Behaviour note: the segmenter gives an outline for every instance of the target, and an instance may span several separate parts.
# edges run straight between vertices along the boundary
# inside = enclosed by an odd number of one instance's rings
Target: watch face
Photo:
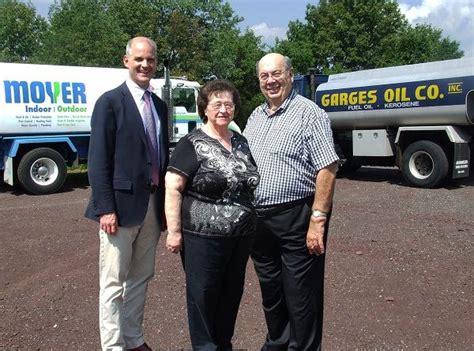
[[[323,212],[318,210],[314,210],[312,213],[312,216],[317,218],[320,217],[325,217],[323,218],[327,217],[327,214]]]

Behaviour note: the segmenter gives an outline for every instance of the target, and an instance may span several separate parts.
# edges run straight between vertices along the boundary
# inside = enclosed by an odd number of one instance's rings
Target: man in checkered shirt
[[[264,56],[257,64],[257,72],[261,90],[267,101],[255,109],[249,118],[243,135],[247,138],[261,177],[256,193],[256,206],[259,219],[254,246],[251,254],[260,283],[264,310],[268,331],[262,350],[320,350],[322,335],[325,247],[335,184],[338,157],[335,151],[328,115],[313,102],[297,94],[292,88],[293,72],[290,60],[280,54],[272,53]]]

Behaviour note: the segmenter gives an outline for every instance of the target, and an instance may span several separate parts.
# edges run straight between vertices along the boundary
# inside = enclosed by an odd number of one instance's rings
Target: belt
[[[305,203],[312,203],[314,198],[315,197],[311,196],[309,197],[292,201],[280,204],[265,206],[255,208],[256,213],[260,217],[265,217],[273,215],[278,213],[295,207],[301,205]]]

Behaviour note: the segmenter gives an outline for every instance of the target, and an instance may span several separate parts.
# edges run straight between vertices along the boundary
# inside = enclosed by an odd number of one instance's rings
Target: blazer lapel
[[[136,125],[141,138],[145,145],[148,147],[148,145],[144,127],[141,115],[130,91],[124,82],[121,87],[122,87],[123,101],[125,109],[125,112],[130,114],[130,118],[135,119],[133,125]]]

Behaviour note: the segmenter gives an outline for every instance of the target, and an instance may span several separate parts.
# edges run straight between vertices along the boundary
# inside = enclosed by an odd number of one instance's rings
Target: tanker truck
[[[127,69],[22,64],[12,63],[0,63],[0,172],[3,176],[4,183],[11,185],[19,184],[28,192],[34,194],[46,194],[58,191],[64,184],[67,174],[67,166],[72,166],[87,161],[90,132],[90,119],[96,101],[100,95],[124,82],[128,75]],[[202,123],[195,109],[199,83],[167,77],[164,79],[152,79],[151,85],[157,95],[170,103],[170,130],[171,144]]]
[[[457,59],[328,75],[315,75],[310,69],[310,74],[295,77],[294,86],[299,93],[313,100],[326,111],[331,121],[336,148],[343,163],[341,168],[346,171],[356,169],[362,166],[398,166],[406,182],[411,186],[429,188],[440,186],[450,179],[468,177],[472,159],[474,139],[474,58]]]

